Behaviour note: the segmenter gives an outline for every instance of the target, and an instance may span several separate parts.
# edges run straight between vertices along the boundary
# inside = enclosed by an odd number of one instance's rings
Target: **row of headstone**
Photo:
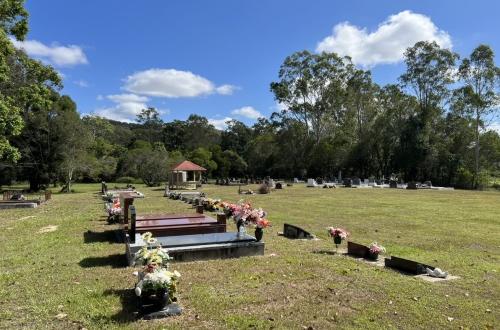
[[[216,185],[227,185],[246,184],[253,183],[247,178],[243,179],[227,178],[221,179],[217,178],[219,179],[216,179]]]

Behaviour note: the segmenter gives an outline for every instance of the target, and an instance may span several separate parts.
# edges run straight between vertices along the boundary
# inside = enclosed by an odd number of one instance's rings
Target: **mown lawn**
[[[116,225],[108,225],[105,220],[103,203],[96,193],[101,185],[75,185],[76,194],[55,194],[52,201],[36,209],[0,210],[0,328],[130,329],[159,328],[187,329],[192,328],[235,328],[318,329],[341,328],[349,329],[414,328],[466,328],[477,329],[494,328],[500,324],[500,192],[442,191],[414,191],[383,189],[314,189],[296,185],[267,195],[245,196],[256,206],[266,209],[274,226],[265,232],[266,251],[263,257],[172,264],[172,268],[182,272],[179,297],[185,313],[179,317],[155,321],[138,321],[134,320],[133,269],[125,266],[124,245],[114,241]],[[327,236],[326,226],[341,226],[349,230],[353,241],[368,244],[375,240],[385,246],[390,254],[410,258],[437,266],[461,278],[455,281],[430,283],[387,269],[370,265],[348,257],[331,255],[334,245]],[[147,197],[136,202],[138,213],[191,211],[187,204],[163,198],[163,189],[139,188]],[[289,240],[277,235],[284,222],[296,224],[318,236],[316,241]],[[202,189],[210,196],[232,201],[240,199],[236,187],[221,187],[208,185]],[[56,230],[43,233],[40,229],[49,226],[57,226]],[[231,223],[229,230],[234,232],[235,226]]]

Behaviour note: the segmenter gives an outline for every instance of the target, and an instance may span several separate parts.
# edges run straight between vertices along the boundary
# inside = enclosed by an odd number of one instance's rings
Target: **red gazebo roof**
[[[185,160],[175,166],[172,170],[173,171],[206,171],[206,169],[190,161],[186,160]]]

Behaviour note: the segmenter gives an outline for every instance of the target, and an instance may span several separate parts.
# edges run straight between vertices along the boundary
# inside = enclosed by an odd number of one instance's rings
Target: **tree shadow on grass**
[[[115,314],[111,316],[105,316],[99,318],[104,319],[114,322],[123,324],[133,322],[137,320],[138,316],[138,311],[137,298],[133,289],[109,289],[104,292],[104,296],[108,296],[112,295],[119,296],[122,307],[120,311]]]
[[[94,243],[107,242],[111,244],[116,243],[121,243],[118,230],[108,230],[101,232],[96,232],[88,230],[88,231],[83,233],[84,239],[84,243],[89,244]]]
[[[128,266],[126,258],[124,254],[114,254],[109,256],[101,257],[88,257],[81,260],[78,264],[83,268],[88,268],[103,267],[110,266],[113,268],[124,268]]]

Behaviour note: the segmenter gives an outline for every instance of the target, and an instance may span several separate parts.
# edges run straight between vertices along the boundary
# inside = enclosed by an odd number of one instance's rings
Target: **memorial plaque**
[[[393,256],[390,258],[385,258],[385,266],[399,270],[405,272],[417,275],[426,273],[426,267],[432,270],[436,267],[431,266],[411,260],[401,258]]]
[[[295,239],[313,239],[311,238],[315,237],[308,232],[299,227],[289,224],[284,223],[284,228],[283,235],[288,238]]]
[[[369,248],[366,246],[356,243],[349,241],[347,243],[347,253],[354,256],[358,257],[363,258],[367,257],[369,253]]]

